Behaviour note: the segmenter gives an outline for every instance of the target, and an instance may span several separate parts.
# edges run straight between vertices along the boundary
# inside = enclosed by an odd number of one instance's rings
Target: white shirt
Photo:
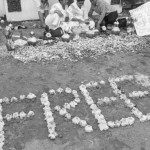
[[[80,8],[78,7],[77,2],[75,2],[71,4],[67,10],[67,11],[69,15],[69,19],[72,20],[74,18],[79,19],[84,21],[84,20],[88,18],[88,15],[86,14],[88,14],[86,10],[84,5]]]

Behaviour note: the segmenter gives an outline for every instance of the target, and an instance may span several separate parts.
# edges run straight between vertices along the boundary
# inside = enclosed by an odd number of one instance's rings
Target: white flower
[[[0,105],[3,101],[3,99],[0,99]]]
[[[101,79],[100,84],[104,85],[105,83],[106,82],[102,80]]]
[[[109,127],[114,128],[115,126],[115,122],[111,121],[109,121],[108,124]]]
[[[51,37],[51,33],[47,32],[49,33],[46,33],[46,37],[49,38]]]
[[[145,116],[147,116],[147,120],[150,120],[150,113],[149,113]]]
[[[146,115],[142,115],[141,119],[140,117],[140,122],[144,122],[148,120]]]
[[[19,119],[19,114],[20,113],[16,112],[14,113],[13,113],[12,117],[15,119]]]
[[[80,98],[76,98],[73,100],[77,103],[80,103]]]
[[[13,102],[18,102],[18,99],[16,97],[12,97],[10,101]]]
[[[110,97],[111,101],[116,101],[118,99],[115,97]]]
[[[56,94],[55,90],[52,89],[48,92],[52,95]]]
[[[64,106],[65,109],[70,109],[70,104],[69,103],[65,103]]]
[[[3,101],[4,103],[9,104],[9,98],[5,97],[4,96]]]
[[[49,134],[48,137],[53,140],[54,139],[57,137],[57,133],[55,131],[53,134]]]
[[[135,119],[133,117],[129,117],[127,118],[128,120],[129,125],[132,125],[135,121]]]
[[[119,120],[116,120],[115,122],[115,126],[120,127],[121,123]]]
[[[61,110],[60,106],[56,105],[58,106],[56,106],[53,108],[57,111],[60,111]]]
[[[73,94],[75,98],[78,98],[79,96],[77,91],[76,90],[72,90],[72,94]]]
[[[84,120],[80,120],[79,125],[83,127],[87,126],[87,122]]]
[[[65,92],[69,94],[73,92],[72,91],[69,87],[66,87]]]
[[[26,113],[22,111],[22,112],[19,113],[20,120],[21,119],[26,118],[27,114]]]
[[[74,101],[72,101],[69,103],[71,107],[76,108],[74,107],[78,104]]]
[[[12,119],[12,115],[11,114],[7,114],[5,117],[7,121],[10,121]]]
[[[110,99],[108,97],[104,97],[103,102],[107,104],[111,103],[110,102]]]
[[[96,104],[91,104],[90,106],[90,110],[91,108],[94,112],[95,108],[96,110],[97,108]]]
[[[30,93],[27,95],[27,99],[32,99],[36,98],[36,95],[32,93]]]
[[[79,124],[80,120],[80,118],[78,117],[74,117],[72,120],[73,123],[75,124]]]
[[[71,114],[67,113],[66,115],[65,113],[65,117],[68,119],[71,119]]]
[[[110,128],[106,125],[108,124],[103,123],[101,124],[98,125],[98,126],[101,131],[106,130],[108,130]]]
[[[20,100],[24,100],[26,96],[24,95],[20,95]]]
[[[58,88],[57,91],[58,93],[62,93],[63,91],[63,89],[62,88]]]
[[[35,115],[33,111],[29,111],[27,115],[28,118],[34,116]]]
[[[90,132],[94,131],[93,130],[92,126],[88,125],[85,126],[85,131],[90,133]]]
[[[67,109],[63,108],[59,111],[59,114],[63,116],[64,115],[68,112],[65,110]]]

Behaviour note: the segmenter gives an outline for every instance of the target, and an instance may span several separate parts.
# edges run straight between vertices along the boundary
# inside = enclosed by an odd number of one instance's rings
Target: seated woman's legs
[[[44,17],[44,13],[43,13],[40,11],[38,11],[39,18],[41,22],[42,27],[45,27],[45,22],[44,19],[45,21]]]

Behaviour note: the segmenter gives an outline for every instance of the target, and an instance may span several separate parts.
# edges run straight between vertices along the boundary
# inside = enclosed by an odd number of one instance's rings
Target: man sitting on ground
[[[94,18],[92,14],[94,13],[92,12],[95,12],[99,14],[98,22],[97,27],[99,29],[100,29],[100,25],[107,26],[109,24],[113,24],[116,20],[118,18],[118,14],[116,10],[104,0],[90,0],[91,4],[91,8],[89,12],[89,17]]]

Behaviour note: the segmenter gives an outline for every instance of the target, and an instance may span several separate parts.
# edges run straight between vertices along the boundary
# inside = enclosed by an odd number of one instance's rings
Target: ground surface
[[[88,134],[81,128],[72,124],[71,122],[63,120],[60,116],[56,116],[57,123],[59,130],[61,136],[54,141],[49,140],[47,137],[48,134],[46,124],[44,120],[42,108],[40,104],[40,95],[44,90],[45,92],[49,89],[56,89],[60,87],[69,87],[78,91],[81,97],[82,101],[85,101],[78,88],[84,80],[87,82],[92,80],[96,81],[103,80],[107,81],[109,77],[116,77],[122,75],[129,74],[133,75],[137,73],[141,73],[145,75],[150,75],[150,54],[148,49],[141,50],[141,53],[124,53],[120,52],[112,54],[106,54],[101,56],[96,60],[92,58],[86,58],[76,63],[61,60],[52,62],[50,64],[30,63],[25,64],[18,60],[14,60],[12,57],[8,56],[0,58],[0,98],[7,97],[18,96],[22,94],[27,94],[31,91],[37,95],[37,101],[34,103],[28,103],[12,104],[8,106],[4,105],[4,114],[22,110],[27,111],[32,110],[35,112],[35,116],[32,120],[16,122],[12,122],[6,126],[5,134],[7,139],[4,148],[4,150],[11,148],[11,150],[78,150],[150,150],[150,122],[141,123],[137,120],[134,126],[117,128],[101,132],[95,126],[95,132]],[[126,108],[113,107],[111,108],[107,107],[106,112],[110,109],[112,110],[108,116],[112,119],[111,113],[115,111],[116,115],[120,115],[121,118],[128,114],[120,114],[121,110],[127,113]],[[88,117],[92,120],[88,121],[94,125],[94,121],[85,103],[83,105],[83,111],[80,110],[79,114],[82,114],[82,118]],[[150,105],[149,101],[143,104],[142,99],[138,101],[142,109],[148,112]],[[61,96],[57,98],[61,100]],[[107,96],[107,91],[105,91]]]

